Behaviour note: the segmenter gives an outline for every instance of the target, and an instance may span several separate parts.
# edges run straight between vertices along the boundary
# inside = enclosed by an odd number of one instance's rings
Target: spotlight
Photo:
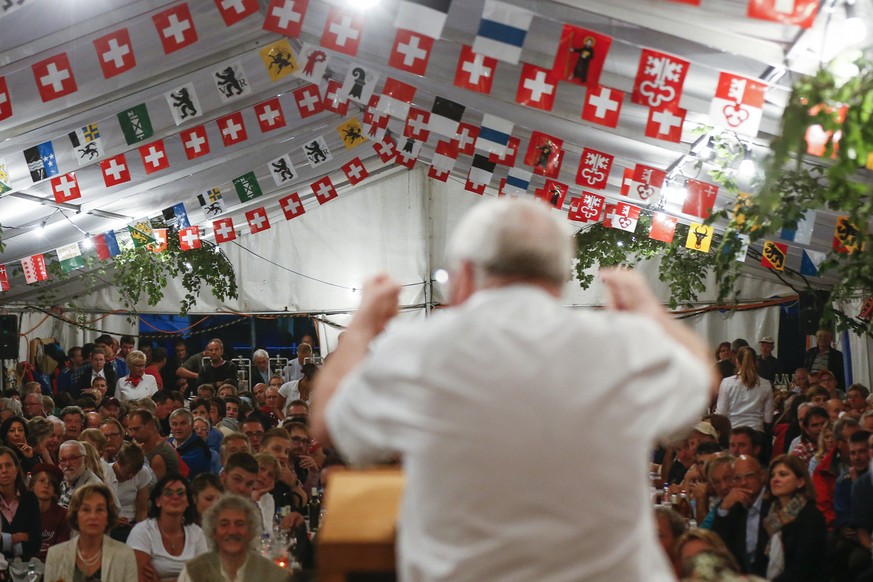
[[[449,278],[449,275],[447,271],[443,269],[439,269],[433,272],[433,277],[434,281],[438,283],[443,284],[447,282]]]
[[[739,174],[741,177],[748,178],[752,177],[756,171],[756,166],[752,155],[751,148],[745,148],[745,152],[744,157],[739,167]]]
[[[91,249],[93,246],[92,239],[88,236],[86,236],[80,243],[82,248],[85,249]]]

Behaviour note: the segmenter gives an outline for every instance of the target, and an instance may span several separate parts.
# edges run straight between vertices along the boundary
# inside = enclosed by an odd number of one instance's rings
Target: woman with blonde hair
[[[774,412],[774,397],[771,382],[758,376],[755,351],[749,347],[741,347],[737,353],[738,366],[736,374],[722,380],[719,390],[715,413],[728,417],[733,428],[747,426],[759,432],[763,432],[764,424],[772,423]]]
[[[86,433],[93,430],[103,436],[101,432],[97,429],[86,429],[79,437],[79,441],[83,446],[85,450],[84,460],[86,468],[90,470],[102,480],[105,481],[106,472],[110,469],[109,465],[103,460],[100,452],[94,442],[99,442],[98,439],[91,439]],[[105,436],[104,439],[105,446]]]
[[[834,436],[834,420],[829,420],[822,429],[818,437],[816,451],[810,459],[808,469],[809,474],[812,475],[821,461],[834,447],[836,443]]]

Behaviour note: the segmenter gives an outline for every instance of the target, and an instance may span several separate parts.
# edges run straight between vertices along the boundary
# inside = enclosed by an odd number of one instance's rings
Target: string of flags
[[[331,7],[318,47],[305,42],[297,53],[284,38],[259,50],[266,71],[274,83],[290,75],[310,82],[291,92],[301,119],[327,111],[346,117],[350,100],[366,107],[362,120],[352,116],[336,128],[343,146],[350,149],[370,140],[380,160],[414,167],[421,146],[433,136],[438,139],[428,176],[445,182],[462,154],[473,157],[464,188],[482,195],[499,164],[509,167],[500,187],[500,195],[525,195],[534,175],[546,178],[545,186],[535,190],[535,196],[561,209],[570,187],[557,181],[565,153],[561,139],[534,130],[522,161],[530,170],[515,166],[522,141],[513,135],[514,123],[486,114],[480,125],[463,122],[466,106],[438,95],[429,111],[413,106],[416,88],[388,76],[378,94],[379,73],[353,62],[343,80],[329,79],[323,93],[319,87],[334,51],[354,58],[365,31],[365,19],[354,11]],[[613,39],[604,34],[565,24],[551,70],[523,62],[524,40],[536,14],[498,0],[486,0],[474,44],[462,46],[453,84],[489,95],[499,60],[522,68],[515,101],[526,106],[551,112],[561,81],[586,88],[580,119],[603,126],[617,127],[626,93],[598,84]],[[634,231],[643,205],[657,208],[665,172],[638,164],[632,172],[626,169],[620,194],[639,203],[606,204],[606,197],[586,190],[605,190],[614,156],[585,147],[579,162],[575,183],[582,187],[581,196],[571,196],[568,219],[579,222],[604,221],[607,226]],[[690,63],[678,56],[643,48],[630,101],[649,108],[646,136],[678,143],[686,112],[678,106]],[[398,32],[387,64],[398,69],[424,76],[434,41],[441,37],[451,0],[402,0],[394,22]],[[767,84],[722,71],[709,113],[713,123],[749,136],[757,135]],[[130,246],[147,245],[157,253],[165,249],[168,232],[179,236],[182,250],[200,248],[201,227],[188,225],[184,204],[176,204],[165,229],[152,229],[146,219],[121,230],[91,237],[99,260],[109,259]],[[107,189],[130,181],[131,151],[108,156],[101,141],[99,125],[95,121],[66,135],[80,167],[98,164]],[[163,171],[171,166],[164,138],[144,143],[155,135],[145,102],[116,114],[127,145],[134,146],[147,174]],[[67,202],[82,197],[75,170],[62,174],[54,153],[56,139],[25,149],[23,155],[33,183],[49,179],[56,202]],[[165,54],[169,55],[198,42],[196,27],[186,1],[150,16]],[[65,52],[37,62],[30,68],[43,103],[78,92],[73,69]],[[135,68],[136,58],[126,27],[92,41],[103,75],[107,80]],[[291,37],[300,35],[309,0],[270,0],[262,28]],[[240,60],[222,64],[212,75],[216,90],[225,104],[252,93]],[[218,244],[236,239],[232,218],[216,218],[228,210],[221,191],[217,186],[197,195],[198,203],[210,219]],[[189,82],[164,94],[177,127],[204,115],[194,84]],[[719,187],[690,179],[683,213],[706,219],[714,205]],[[773,18],[771,0],[750,0],[748,16],[804,26],[813,2],[795,1],[798,12]],[[225,148],[245,142],[249,134],[239,111],[215,119]],[[278,96],[253,106],[261,132],[266,133],[287,124]],[[179,130],[188,160],[211,153],[204,125]],[[245,0],[237,10],[222,2],[215,3],[227,27],[260,12],[257,1]],[[278,188],[299,176],[288,153],[271,160],[267,166]],[[334,158],[323,136],[318,136],[301,148],[312,169]],[[231,181],[242,204],[263,195],[253,171]],[[671,242],[678,219],[657,211],[650,237]],[[69,271],[84,265],[77,243],[55,250],[62,268]],[[339,196],[328,175],[311,183],[312,194],[321,205]],[[43,254],[21,261],[29,284],[47,278]],[[13,98],[6,79],[0,76],[0,121],[13,116]],[[350,184],[359,184],[369,173],[359,157],[341,167]],[[288,221],[305,213],[298,192],[278,201]],[[271,227],[264,206],[245,213],[252,234]],[[709,251],[704,225],[692,222],[693,249]],[[391,116],[405,122],[400,144],[386,130]],[[8,173],[0,164],[0,194],[11,189]],[[5,265],[0,272],[0,290],[9,289]],[[772,253],[771,268],[778,268],[779,258]]]

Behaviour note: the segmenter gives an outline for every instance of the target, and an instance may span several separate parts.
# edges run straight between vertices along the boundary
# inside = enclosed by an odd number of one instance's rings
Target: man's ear
[[[453,270],[450,281],[450,303],[453,305],[459,305],[466,301],[476,290],[475,281],[475,274],[473,264],[469,261],[462,261],[458,267]]]

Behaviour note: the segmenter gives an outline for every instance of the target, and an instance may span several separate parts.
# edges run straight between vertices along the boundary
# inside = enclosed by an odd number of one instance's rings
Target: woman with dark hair
[[[28,443],[29,431],[27,422],[23,417],[17,416],[13,416],[0,423],[0,441],[13,451],[22,468],[25,473],[29,473],[33,467],[43,461],[36,453],[33,447]]]
[[[767,578],[776,582],[813,582],[828,579],[827,564],[825,553],[827,530],[825,520],[815,505],[815,491],[805,463],[799,457],[783,454],[774,458],[769,467],[768,491],[771,498],[771,506],[767,516],[762,518],[764,527],[769,536],[767,551],[769,556]]]
[[[26,561],[39,552],[41,543],[41,531],[39,503],[34,494],[26,489],[23,471],[14,450],[0,445],[0,533],[3,555],[10,560],[17,556]]]
[[[135,525],[128,536],[127,543],[135,552],[140,582],[156,582],[175,581],[187,561],[207,551],[207,544],[200,527],[194,523],[194,506],[187,480],[178,475],[169,474],[155,484],[150,497],[149,518]]]
[[[738,350],[737,355],[739,364],[735,375],[722,380],[719,390],[716,408],[716,413],[728,417],[731,423],[732,428],[747,426],[759,432],[763,432],[765,423],[769,425],[773,420],[774,406],[774,398],[771,383],[767,380],[758,376],[755,351],[748,347],[743,347]]]
[[[44,581],[51,582],[60,580],[76,582],[130,582],[137,578],[136,561],[132,551],[122,543],[111,539],[106,533],[114,525],[117,513],[112,495],[108,487],[101,483],[92,483],[81,487],[73,494],[68,510],[69,525],[80,534],[75,538],[49,548],[45,566]]]
[[[49,547],[70,540],[70,529],[67,519],[67,510],[58,504],[60,493],[60,484],[63,479],[63,474],[59,468],[51,464],[40,464],[33,468],[29,485],[30,491],[34,493],[39,503],[41,527],[42,531],[41,547],[36,557],[45,562]]]
[[[205,513],[224,492],[224,488],[218,476],[213,473],[201,473],[191,481],[190,488],[191,494],[194,502],[195,512],[195,522],[200,526],[202,517]]]

